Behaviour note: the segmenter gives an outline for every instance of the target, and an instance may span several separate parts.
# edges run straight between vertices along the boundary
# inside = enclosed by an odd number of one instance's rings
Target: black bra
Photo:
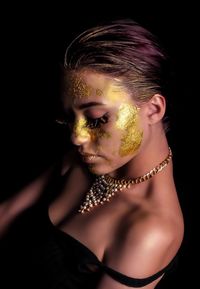
[[[80,251],[84,251],[84,257],[80,260],[79,265],[79,270],[80,272],[91,273],[95,273],[94,271],[90,271],[90,270],[87,265],[93,265],[99,269],[101,271],[106,273],[115,280],[127,286],[132,287],[142,287],[152,282],[163,275],[165,273],[170,270],[177,260],[177,257],[174,257],[170,263],[165,267],[163,269],[156,273],[151,276],[144,278],[133,278],[125,275],[107,266],[99,260],[95,254],[86,246],[78,240],[69,234],[62,231],[58,229],[51,223],[55,230],[57,235],[66,240],[66,238],[68,242],[65,242],[68,244],[69,241],[74,244],[77,248],[82,250]]]

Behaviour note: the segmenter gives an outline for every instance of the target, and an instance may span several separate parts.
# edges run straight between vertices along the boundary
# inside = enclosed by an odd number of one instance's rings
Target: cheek
[[[119,157],[119,153],[118,153],[121,142],[121,131],[117,130],[115,126],[116,125],[111,125],[106,130],[100,129],[94,132],[92,138],[96,146],[98,152],[101,152],[106,155],[109,160],[110,160],[117,157],[118,159]]]
[[[121,141],[119,152],[119,155],[123,157],[124,156],[132,155],[133,153],[137,151],[141,144],[142,140],[143,134],[139,129],[137,126],[132,126],[130,125],[124,132],[122,136]]]
[[[120,142],[120,132],[116,130],[116,127],[112,124],[110,123],[109,125],[103,126],[100,128],[95,129],[91,130],[91,140],[95,149],[96,153],[102,154],[102,155],[106,156],[107,161],[109,162],[110,161],[118,155],[119,146]]]
[[[139,127],[139,123],[138,108],[132,105],[128,104],[123,104],[120,108],[118,112],[116,124],[117,129],[121,130],[121,137],[120,142],[119,155],[122,157],[134,154],[136,150],[137,151],[141,144],[143,136],[143,133]]]
[[[106,152],[108,146],[107,144],[112,140],[112,136],[110,132],[101,128],[95,128],[97,129],[90,130],[90,133],[91,141],[95,147],[96,153]]]
[[[105,140],[111,139],[111,136],[110,132],[107,131],[101,128],[95,128],[97,129],[90,130],[90,134],[92,142],[97,143],[99,143]]]

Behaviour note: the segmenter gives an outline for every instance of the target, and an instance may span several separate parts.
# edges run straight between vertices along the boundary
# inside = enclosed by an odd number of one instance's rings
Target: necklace
[[[115,192],[121,191],[126,188],[130,188],[131,186],[145,181],[151,178],[155,175],[161,171],[167,166],[169,162],[172,157],[172,152],[169,146],[169,153],[167,157],[160,163],[158,165],[142,176],[138,177],[134,179],[116,179],[109,176],[108,174],[97,176],[89,191],[86,195],[85,199],[78,212],[82,213],[89,212],[93,207],[104,204],[105,202],[109,202],[111,197],[112,197],[117,193]]]

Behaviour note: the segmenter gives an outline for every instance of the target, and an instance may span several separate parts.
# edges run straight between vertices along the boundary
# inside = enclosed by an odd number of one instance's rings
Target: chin
[[[100,165],[90,164],[88,167],[89,171],[94,174],[98,175],[102,175],[111,173],[115,170],[117,169],[113,168],[109,167],[111,166],[106,166]]]
[[[107,173],[105,170],[101,169],[100,170],[97,166],[91,165],[89,166],[88,167],[89,171],[94,174],[97,175],[103,175]]]

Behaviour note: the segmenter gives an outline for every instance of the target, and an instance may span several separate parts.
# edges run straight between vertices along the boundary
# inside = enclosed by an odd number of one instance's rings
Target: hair
[[[154,94],[158,93],[165,96],[165,90],[167,79],[166,77],[167,73],[166,56],[163,49],[160,46],[155,36],[149,31],[131,19],[119,19],[121,20],[110,21],[86,30],[75,38],[68,47],[65,54],[64,65],[67,70],[80,70],[86,68],[94,70],[100,73],[104,73],[112,76],[121,78],[123,86],[126,87],[136,101],[148,101]]]

